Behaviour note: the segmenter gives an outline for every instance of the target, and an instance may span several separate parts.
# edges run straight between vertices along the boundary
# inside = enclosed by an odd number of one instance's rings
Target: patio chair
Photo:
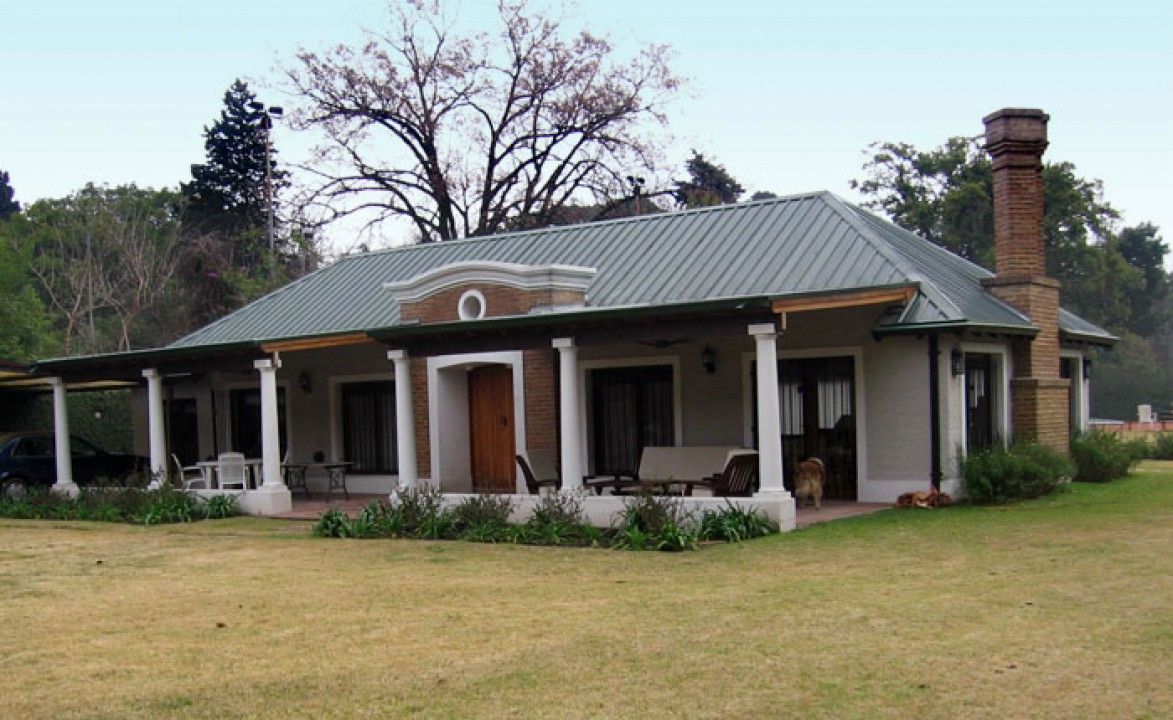
[[[221,454],[218,459],[218,485],[221,490],[231,486],[236,486],[243,490],[248,490],[247,472],[244,455],[236,452],[227,452]]]
[[[528,492],[533,495],[538,495],[543,487],[561,489],[561,480],[549,452],[544,450],[528,450],[524,453],[516,455],[516,460],[522,472]]]
[[[721,475],[704,484],[711,488],[714,496],[721,497],[748,497],[753,494],[758,473],[758,455],[754,453],[740,453],[732,456],[728,461]]]
[[[185,490],[198,488],[201,489],[207,489],[207,483],[203,469],[198,466],[183,466],[177,456],[173,452],[170,456],[176,472],[175,478]]]

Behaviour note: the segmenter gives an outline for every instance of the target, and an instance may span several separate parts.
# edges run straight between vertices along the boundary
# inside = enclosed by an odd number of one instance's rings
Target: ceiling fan
[[[662,350],[678,344],[690,342],[690,338],[684,337],[669,339],[659,339],[652,341],[636,341],[640,344],[657,349]]]

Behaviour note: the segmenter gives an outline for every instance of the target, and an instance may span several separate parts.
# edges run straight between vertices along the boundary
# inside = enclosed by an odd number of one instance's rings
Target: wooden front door
[[[515,455],[512,368],[504,365],[492,365],[473,369],[468,376],[470,432],[470,454],[473,488],[475,492],[515,493]]]

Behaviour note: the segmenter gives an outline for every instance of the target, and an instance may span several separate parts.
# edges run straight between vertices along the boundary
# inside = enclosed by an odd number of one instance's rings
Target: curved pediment
[[[486,261],[468,261],[445,265],[425,272],[403,281],[386,282],[382,285],[400,302],[417,302],[441,291],[460,286],[479,285],[496,285],[525,290],[557,290],[584,293],[597,273],[595,268],[555,264],[547,265],[527,265]]]
[[[582,306],[585,302],[585,291],[598,272],[593,268],[563,265],[525,265],[486,261],[468,261],[445,265],[422,273],[406,280],[384,283],[383,287],[400,303],[400,321],[430,323],[525,314],[547,311],[557,308]]]

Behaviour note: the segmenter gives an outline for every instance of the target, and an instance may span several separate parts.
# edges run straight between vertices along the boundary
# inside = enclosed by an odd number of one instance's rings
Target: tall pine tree
[[[15,193],[10,184],[10,180],[8,172],[0,170],[0,220],[7,220],[13,215],[19,212],[21,208],[19,202],[15,201],[14,197]]]
[[[677,181],[673,194],[678,204],[684,208],[693,208],[736,203],[745,189],[730,175],[724,166],[710,161],[694,150],[692,156],[686,163],[686,169],[690,178],[683,181]]]
[[[185,225],[201,232],[222,234],[232,245],[232,264],[239,267],[256,261],[267,243],[264,233],[269,210],[269,200],[266,188],[266,116],[257,109],[256,95],[238,78],[226,92],[223,99],[224,107],[218,120],[204,130],[206,163],[192,166],[192,181],[180,186],[187,201]],[[276,149],[269,154],[274,195],[285,183],[285,174],[276,168]]]

